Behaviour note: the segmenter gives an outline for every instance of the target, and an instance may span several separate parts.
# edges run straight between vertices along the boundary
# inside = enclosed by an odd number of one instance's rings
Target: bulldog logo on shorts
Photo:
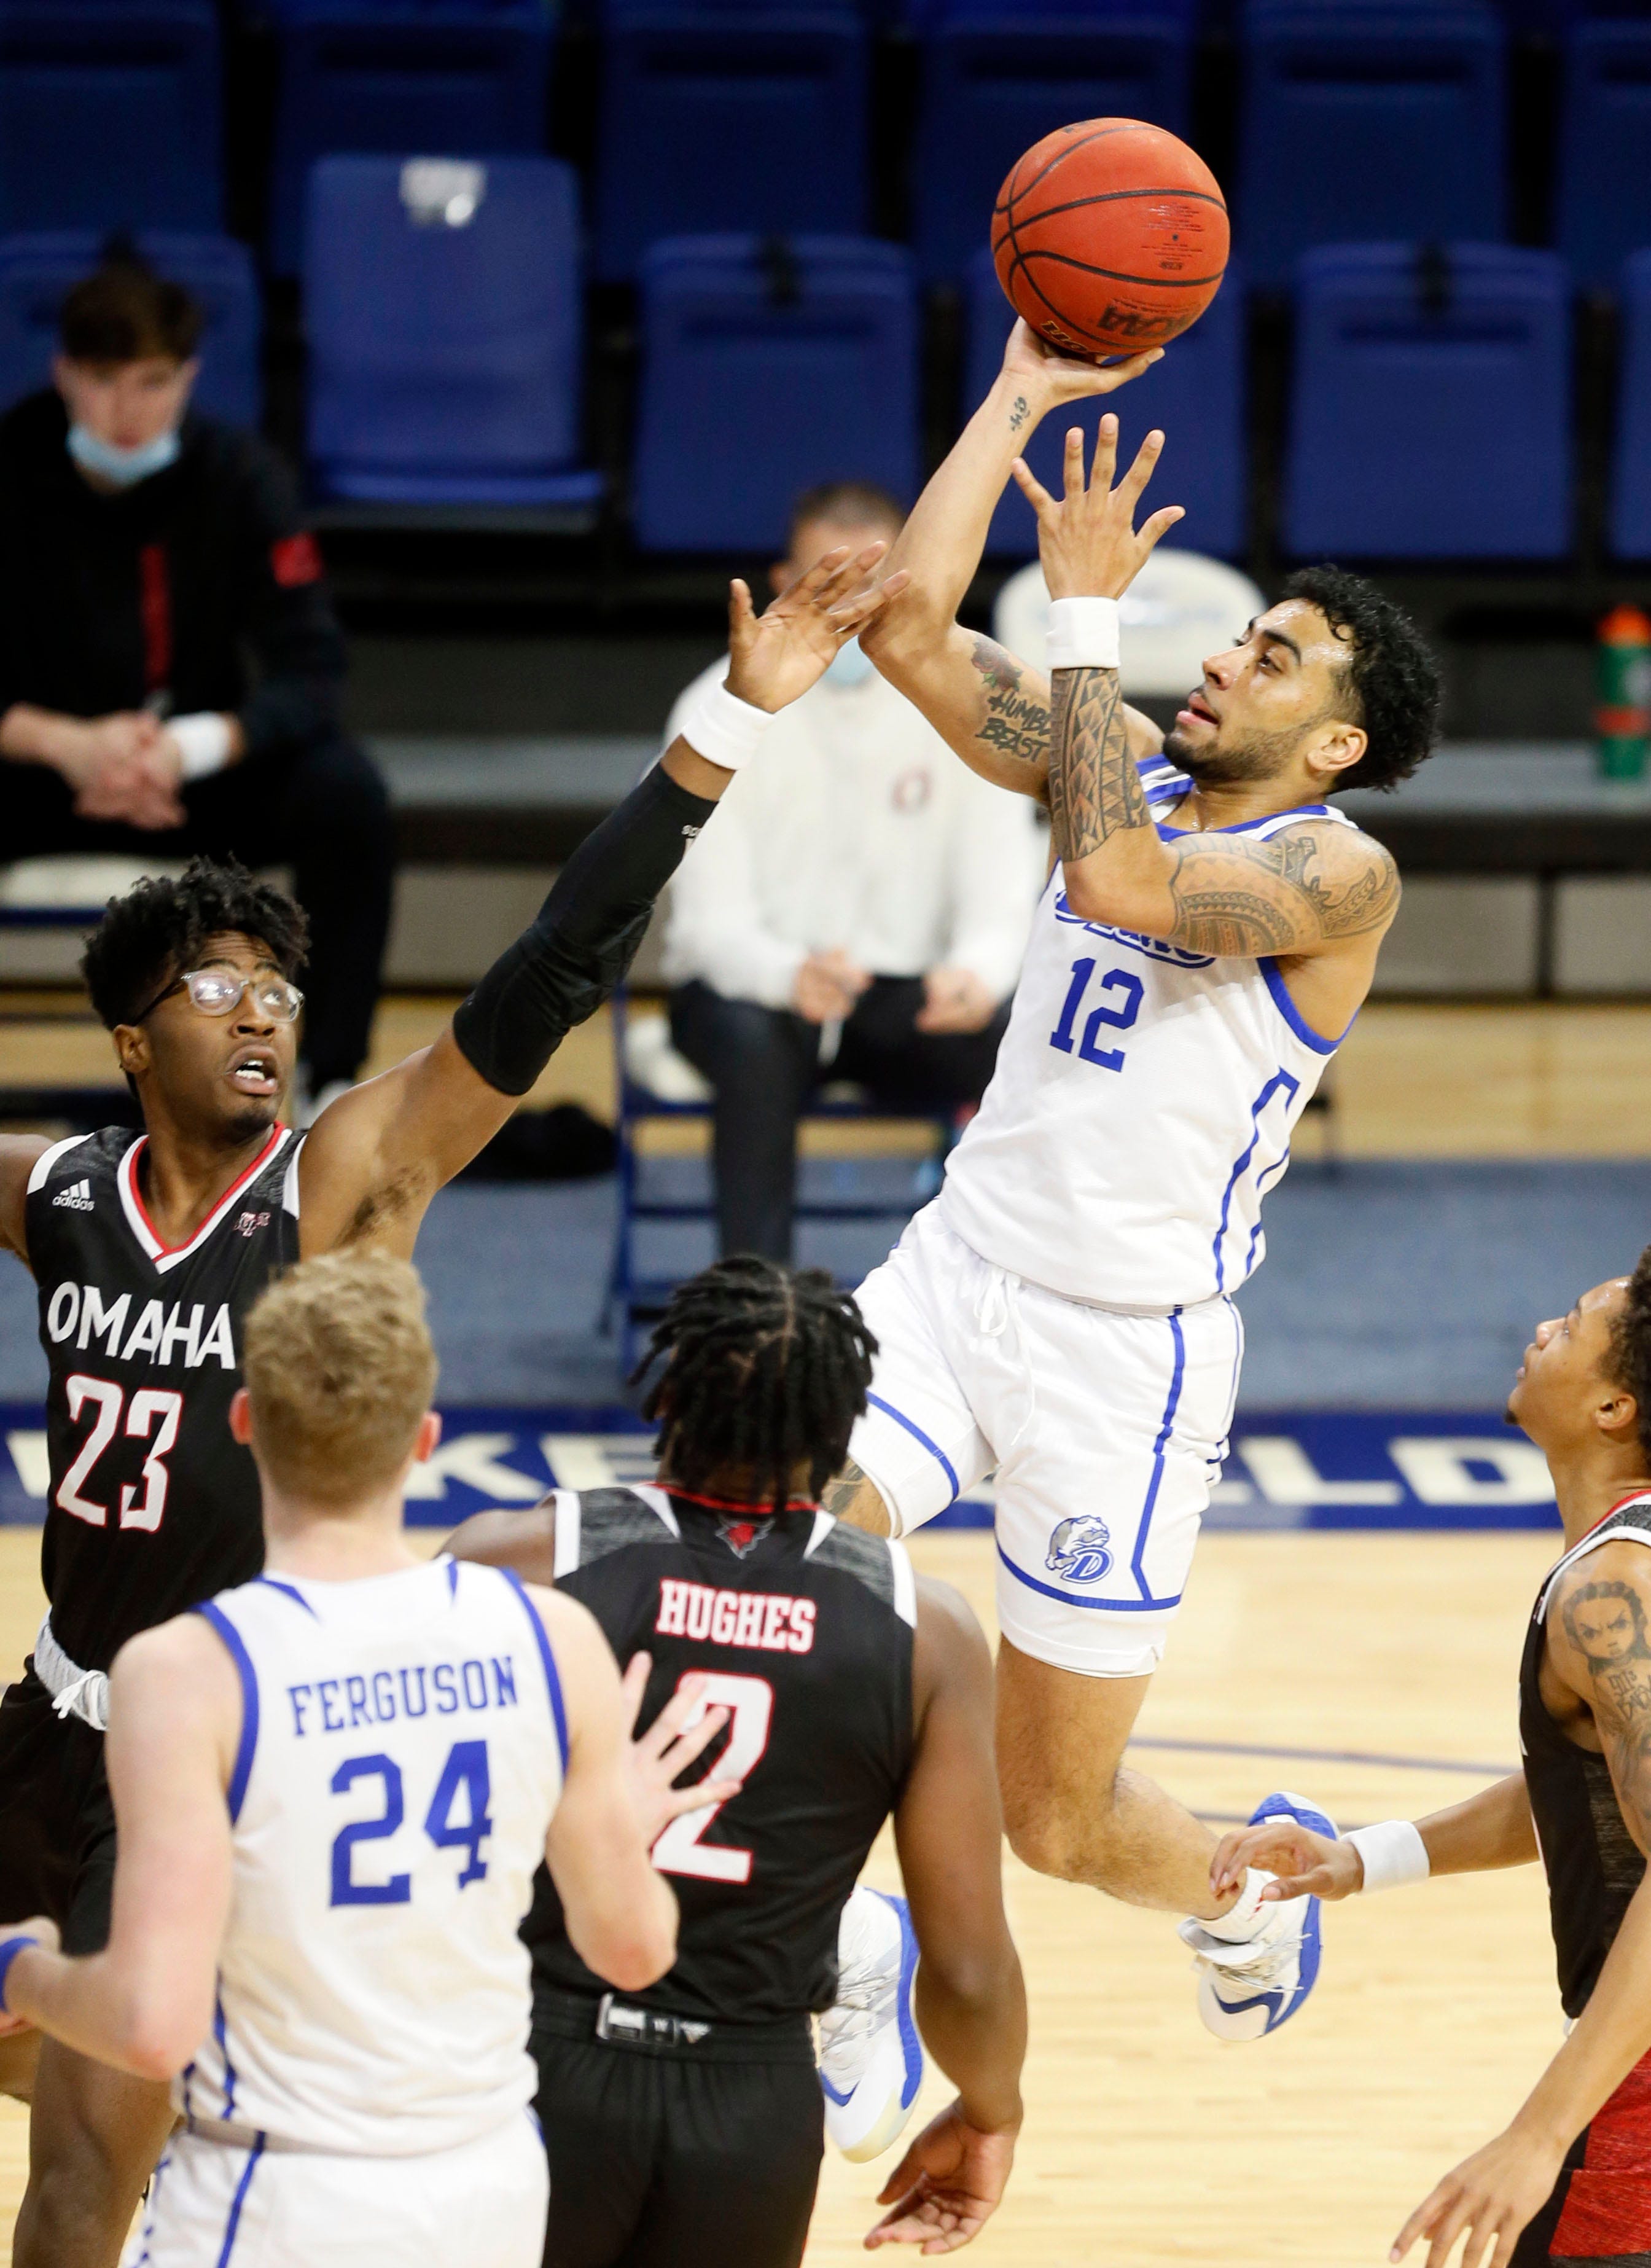
[[[1109,1528],[1100,1516],[1086,1515],[1065,1519],[1052,1532],[1045,1567],[1069,1582],[1087,1584],[1102,1580],[1113,1564]]]

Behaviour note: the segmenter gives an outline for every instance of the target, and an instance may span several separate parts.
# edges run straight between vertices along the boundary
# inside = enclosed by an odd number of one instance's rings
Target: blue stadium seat
[[[220,55],[216,14],[207,0],[0,0],[0,233],[64,229],[165,228],[212,232],[222,225]]]
[[[1287,456],[1283,542],[1290,555],[1400,559],[1553,559],[1567,552],[1572,536],[1570,295],[1564,263],[1552,253],[1457,244],[1440,261],[1402,245],[1329,247],[1304,257],[1299,273],[1294,387]]]
[[[160,274],[185,284],[204,307],[205,325],[194,402],[202,411],[232,424],[255,428],[262,419],[262,308],[254,264],[247,247],[226,238],[151,231],[139,238],[138,247]],[[101,239],[91,232],[60,232],[0,239],[0,407],[48,383],[56,343],[58,311],[70,287],[97,267]]]
[[[549,158],[505,157],[472,161],[350,157],[322,159],[312,174],[303,273],[310,355],[309,456],[318,488],[328,497],[370,504],[542,506],[592,504],[601,492],[601,475],[579,468],[581,305],[576,177],[569,166]]]
[[[1651,250],[1641,250],[1627,261],[1620,279],[1623,338],[1617,432],[1609,505],[1609,545],[1615,556],[1627,560],[1651,560]]]
[[[1119,394],[1088,401],[1046,418],[1028,449],[1028,462],[1044,486],[1058,490],[1065,432],[1074,423],[1083,426],[1090,449],[1100,416],[1109,409],[1119,415],[1123,456],[1127,460],[1146,431],[1159,425],[1167,434],[1166,450],[1150,492],[1152,505],[1176,502],[1188,512],[1174,540],[1200,552],[1231,559],[1248,549],[1248,429],[1245,413],[1245,302],[1242,281],[1231,266],[1223,287],[1203,318],[1167,349],[1164,361]],[[997,371],[1011,319],[988,251],[970,269],[964,415],[984,396]],[[1037,549],[1035,516],[1017,488],[1011,484],[995,512],[986,549],[991,557],[1030,558]]]
[[[284,0],[277,24],[280,70],[271,199],[270,260],[276,273],[290,276],[299,268],[307,176],[315,159],[330,154],[461,151],[475,156],[540,152],[545,147],[550,46],[550,21],[539,0]]]
[[[1408,0],[1351,0],[1333,7],[1307,0],[1249,0],[1242,20],[1243,79],[1236,215],[1240,245],[1252,283],[1286,285],[1299,253],[1317,244],[1382,240],[1497,241],[1505,233],[1504,29],[1487,0],[1423,6]]]
[[[1004,179],[1019,157],[1044,135],[1074,120],[1102,116],[1134,116],[1183,134],[1187,129],[1193,44],[1191,25],[1184,7],[1158,7],[1150,0],[1039,0],[1036,6],[1018,7],[1013,0],[932,0],[932,17],[922,36],[920,107],[913,161],[914,238],[920,273],[925,280],[962,282],[989,232],[991,212]]]
[[[1651,240],[1651,15],[1634,20],[1595,20],[1573,24],[1566,40],[1557,198],[1557,241],[1581,286],[1614,289],[1625,255]]]
[[[909,503],[918,482],[917,309],[910,255],[895,247],[854,239],[804,236],[782,247],[751,236],[663,240],[644,257],[640,283],[644,364],[634,476],[634,535],[643,551],[763,551],[778,556],[794,496],[813,483],[845,477],[879,482]]]
[[[648,245],[667,235],[753,230],[787,235],[813,232],[860,232],[867,225],[869,48],[866,26],[858,8],[841,0],[768,1],[609,0],[602,28],[602,97],[596,186],[595,266],[603,279],[630,280]]]

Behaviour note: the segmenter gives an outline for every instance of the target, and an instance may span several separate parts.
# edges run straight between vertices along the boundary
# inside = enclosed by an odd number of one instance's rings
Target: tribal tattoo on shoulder
[[[1050,713],[1048,704],[1036,695],[1025,692],[1023,666],[1002,646],[984,636],[976,637],[970,660],[984,681],[985,721],[976,736],[980,742],[998,754],[1041,767],[1049,755]]]
[[[1170,889],[1177,917],[1175,934],[1179,941],[1196,950],[1220,954],[1286,954],[1313,944],[1352,939],[1385,929],[1397,904],[1400,888],[1397,865],[1383,848],[1360,837],[1352,857],[1341,835],[1329,841],[1321,828],[1294,828],[1268,841],[1243,843],[1217,833],[1192,836],[1174,845]]]
[[[1560,1614],[1567,1637],[1587,1664],[1596,1722],[1605,1747],[1614,1785],[1629,1824],[1642,1849],[1651,1844],[1651,1648],[1644,1606],[1636,1587],[1624,1581],[1601,1580],[1583,1583],[1563,1598]]]

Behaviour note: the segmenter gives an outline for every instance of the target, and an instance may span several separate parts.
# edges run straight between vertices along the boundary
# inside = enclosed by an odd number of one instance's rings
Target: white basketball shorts
[[[123,2257],[129,2268],[541,2268],[548,2211],[549,2183],[545,2146],[534,2117],[526,2111],[493,2132],[446,2151],[390,2159],[233,2144],[184,2132],[176,2133],[158,2162],[140,2225]]]
[[[867,1278],[856,1296],[879,1344],[868,1410],[853,1432],[850,1454],[880,1490],[900,1535],[932,1519],[996,1469],[997,1594],[1001,1632],[1025,1654],[1082,1675],[1141,1675],[1156,1668],[1185,1584],[1203,1513],[1220,1474],[1235,1400],[1243,1337],[1236,1308],[1224,1297],[1161,1314],[1125,1314],[1068,1300],[986,1263],[945,1225],[932,1203],[915,1217],[890,1258]]]

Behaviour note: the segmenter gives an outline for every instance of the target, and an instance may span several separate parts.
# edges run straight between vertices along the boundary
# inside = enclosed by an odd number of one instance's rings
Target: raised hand
[[[938,2115],[912,2142],[879,2195],[878,2203],[891,2208],[863,2240],[868,2251],[892,2243],[917,2246],[925,2257],[956,2251],[972,2241],[999,2204],[1013,2166],[1016,2135],[1011,2131],[983,2132],[968,2124],[956,2101]]]
[[[743,1784],[737,1780],[709,1778],[682,1789],[672,1785],[729,1723],[729,1712],[721,1706],[704,1709],[704,1677],[689,1675],[640,1738],[633,1738],[629,1758],[632,1799],[649,1846],[671,1820],[685,1813],[729,1800]],[[646,1652],[632,1656],[622,1679],[627,1731],[633,1733],[652,1663]]]
[[[1263,1887],[1263,1902],[1279,1902],[1308,1893],[1332,1902],[1351,1896],[1363,1888],[1363,1862],[1357,1847],[1347,1841],[1327,1838],[1286,1818],[1227,1833],[1220,1843],[1211,1866],[1211,1888],[1218,1896],[1240,1889],[1249,1867],[1272,1873],[1277,1879]]]
[[[755,615],[748,585],[738,578],[732,583],[729,614],[731,664],[726,688],[732,695],[755,707],[774,712],[797,699],[820,679],[843,646],[909,583],[910,575],[902,570],[876,583],[867,578],[889,547],[881,541],[851,556],[847,546],[834,548],[771,602],[760,617]]]
[[[1163,357],[1162,348],[1150,349],[1120,362],[1106,364],[1064,353],[1033,330],[1022,319],[1017,319],[1009,335],[1003,363],[1004,374],[1022,382],[1036,399],[1039,415],[1062,403],[1109,394],[1140,376]]]
[[[1521,2233],[1550,2195],[1563,2162],[1564,2150],[1551,2141],[1509,2129],[1447,2175],[1406,2221],[1388,2257],[1397,2263],[1419,2240],[1429,2240],[1426,2268],[1443,2268],[1458,2235],[1464,2237],[1459,2268],[1507,2268]]]
[[[1165,443],[1161,431],[1149,431],[1130,468],[1114,488],[1118,433],[1117,419],[1109,413],[1101,419],[1090,481],[1084,482],[1084,436],[1076,427],[1066,434],[1064,466],[1064,496],[1058,501],[1044,490],[1021,458],[1012,465],[1013,477],[1037,515],[1041,558],[1051,600],[1074,596],[1120,597],[1162,537],[1185,515],[1182,506],[1160,508],[1136,531],[1135,512]]]

